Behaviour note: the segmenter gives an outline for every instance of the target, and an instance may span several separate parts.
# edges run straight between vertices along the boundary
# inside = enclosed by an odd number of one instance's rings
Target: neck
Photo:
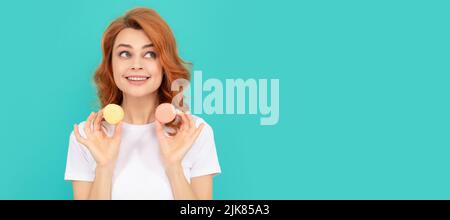
[[[146,96],[138,97],[134,97],[123,94],[123,101],[121,106],[124,110],[125,115],[123,121],[130,124],[147,124],[153,122],[155,119],[154,114],[155,116],[155,110],[158,104],[159,104],[159,100],[156,92]]]

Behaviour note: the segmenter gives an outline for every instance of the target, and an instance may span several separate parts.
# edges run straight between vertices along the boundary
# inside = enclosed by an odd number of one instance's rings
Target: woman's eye
[[[129,52],[125,51],[123,51],[119,53],[119,56],[125,58],[129,58],[131,56]]]
[[[151,51],[146,53],[145,53],[144,57],[147,58],[152,58],[152,59],[156,58],[156,53]]]

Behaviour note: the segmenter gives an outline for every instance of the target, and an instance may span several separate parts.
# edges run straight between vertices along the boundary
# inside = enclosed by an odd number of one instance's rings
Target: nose
[[[140,58],[135,58],[132,64],[131,69],[134,70],[142,70],[143,68],[141,64]]]
[[[142,70],[143,68],[139,66],[140,67],[134,66],[132,66],[131,69],[134,70]]]

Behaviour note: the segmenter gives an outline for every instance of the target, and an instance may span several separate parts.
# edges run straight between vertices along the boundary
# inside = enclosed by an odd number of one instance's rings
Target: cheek
[[[122,62],[114,58],[112,60],[112,66],[113,76],[116,83],[117,84],[120,80],[122,76],[122,74],[124,74],[127,68],[127,66]]]
[[[149,63],[146,67],[147,71],[151,74],[153,78],[158,84],[159,85],[162,79],[163,73],[161,64],[158,62],[151,62],[153,63]]]

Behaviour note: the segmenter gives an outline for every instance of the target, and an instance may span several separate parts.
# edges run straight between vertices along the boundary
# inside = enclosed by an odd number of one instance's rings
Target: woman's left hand
[[[197,129],[194,121],[192,117],[189,113],[180,113],[179,115],[182,119],[182,124],[178,132],[173,136],[168,136],[165,132],[163,126],[159,121],[155,120],[156,132],[160,147],[161,156],[166,169],[174,166],[181,165],[181,162],[185,155],[191,147],[201,132],[205,124],[201,123]]]

